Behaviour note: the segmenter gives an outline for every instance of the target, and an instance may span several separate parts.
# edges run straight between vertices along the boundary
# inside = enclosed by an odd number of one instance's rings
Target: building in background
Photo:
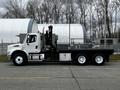
[[[37,23],[32,19],[0,19],[0,42],[2,39],[4,43],[14,43],[19,42],[19,38],[16,38],[16,35],[21,34],[28,33],[33,31],[37,32],[35,31],[38,31]]]

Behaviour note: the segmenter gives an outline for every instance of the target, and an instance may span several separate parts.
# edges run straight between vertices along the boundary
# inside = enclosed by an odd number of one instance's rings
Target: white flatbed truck
[[[80,47],[82,46],[79,44],[66,45],[62,44],[58,45],[57,41],[59,38],[60,37],[55,34],[53,34],[53,28],[54,28],[51,24],[48,28],[50,29],[44,33],[37,32],[35,33],[27,33],[23,43],[21,44],[17,44],[9,45],[8,48],[7,53],[9,58],[13,63],[14,65],[19,66],[25,65],[28,64],[29,61],[39,61],[43,62],[47,61],[52,62],[60,62],[58,61],[65,62],[72,62],[77,63],[81,65],[84,65],[90,62],[90,63],[94,63],[98,65],[103,65],[104,63],[109,61],[110,54],[111,55],[114,51],[113,49],[109,49],[93,48]],[[86,45],[81,45],[84,46]]]

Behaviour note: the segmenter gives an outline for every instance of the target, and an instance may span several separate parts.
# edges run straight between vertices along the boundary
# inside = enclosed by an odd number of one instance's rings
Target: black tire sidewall
[[[13,64],[17,66],[22,66],[26,64],[27,62],[26,58],[24,54],[22,54],[18,53],[14,55],[13,58]],[[23,58],[23,62],[20,64],[16,63],[15,59],[17,59],[15,58],[19,56]]]

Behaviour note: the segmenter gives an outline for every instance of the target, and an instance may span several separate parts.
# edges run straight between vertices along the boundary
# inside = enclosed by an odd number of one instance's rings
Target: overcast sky
[[[4,5],[7,0],[0,0],[0,7],[4,7]]]
[[[0,0],[0,14],[3,14],[3,16],[6,12],[5,8],[4,10],[4,6],[6,2],[7,1],[9,0]]]

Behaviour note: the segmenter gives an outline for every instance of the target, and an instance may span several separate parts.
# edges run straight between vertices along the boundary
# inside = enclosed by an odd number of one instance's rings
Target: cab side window
[[[35,35],[30,35],[28,39],[27,37],[27,41],[28,43],[32,43],[36,42],[37,36]]]

